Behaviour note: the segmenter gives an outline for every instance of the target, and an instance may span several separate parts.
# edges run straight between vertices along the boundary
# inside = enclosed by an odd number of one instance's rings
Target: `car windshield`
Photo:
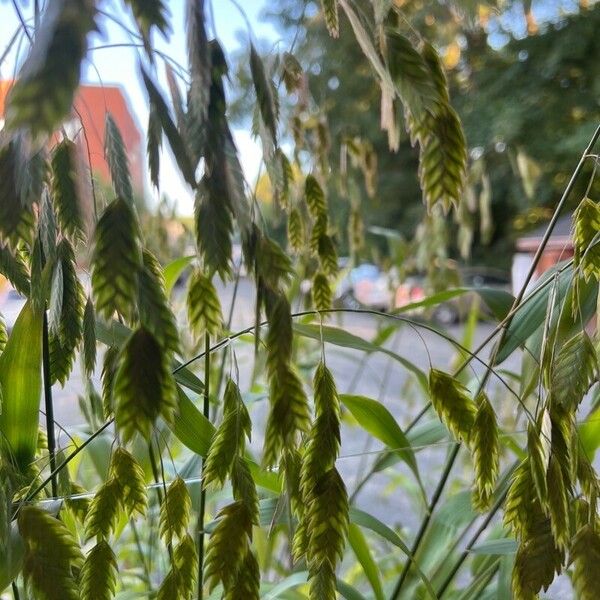
[[[370,264],[364,264],[359,266],[352,270],[351,277],[353,282],[357,282],[363,280],[369,280],[374,281],[380,276],[380,272],[377,266]]]

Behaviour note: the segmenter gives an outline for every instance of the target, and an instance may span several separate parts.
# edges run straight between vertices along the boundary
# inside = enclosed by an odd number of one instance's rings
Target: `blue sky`
[[[121,47],[109,48],[105,46],[132,42],[130,36],[120,26],[101,17],[104,31],[90,39],[91,52],[82,72],[82,81],[89,82],[121,85],[125,91],[142,129],[146,127],[148,110],[146,95],[138,76],[138,57],[141,50]],[[248,30],[244,18],[235,3],[230,0],[212,0],[213,12],[208,19],[228,54],[248,45]],[[185,0],[170,0],[168,4],[171,12],[172,31],[166,40],[160,35],[155,35],[155,46],[183,65],[187,62],[186,40],[184,27],[185,15]],[[161,190],[177,202],[181,214],[192,213],[193,200],[189,189],[178,175],[169,152],[164,150],[161,163]],[[255,179],[260,161],[261,151],[247,131],[234,131],[240,153],[240,157],[248,179]],[[276,40],[278,35],[272,26],[259,17],[266,0],[246,0],[241,2],[255,37]],[[0,54],[4,52],[19,23],[11,2],[2,1],[0,5]],[[14,77],[15,71],[27,53],[27,41],[22,38],[14,47],[0,66],[0,77],[4,79]],[[120,0],[107,0],[100,6],[106,11],[116,15],[133,29],[132,21]],[[22,8],[25,19],[31,18],[31,0]],[[159,62],[159,79],[165,85],[163,64]]]

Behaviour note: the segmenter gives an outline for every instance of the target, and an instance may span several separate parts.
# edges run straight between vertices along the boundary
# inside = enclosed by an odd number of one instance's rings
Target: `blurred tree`
[[[473,243],[471,261],[509,267],[515,235],[546,220],[560,195],[579,153],[600,117],[600,75],[596,57],[600,49],[600,5],[579,5],[579,12],[555,20],[533,19],[531,4],[509,3],[500,14],[483,5],[462,3],[460,10],[448,3],[415,3],[402,5],[402,9],[417,30],[438,47],[444,59],[452,89],[452,100],[463,121],[470,151],[469,201],[459,218],[462,226],[445,220],[451,231],[450,255],[456,257]],[[316,3],[282,0],[269,15],[288,39],[296,38],[295,54],[306,72],[305,93],[292,94],[289,112],[310,125],[310,120],[328,124],[327,159],[332,167],[329,193],[344,253],[349,250],[346,229],[351,207],[359,205],[366,225],[392,228],[408,240],[423,241],[423,235],[414,236],[425,214],[417,176],[418,153],[402,131],[397,151],[390,150],[388,135],[381,127],[381,91],[371,78],[371,67],[355,40],[346,17],[341,18],[339,40],[330,38]],[[561,2],[539,2],[541,15],[561,14]],[[359,177],[356,172],[365,171],[364,147],[369,149],[371,171],[376,167],[377,177]],[[234,108],[237,117],[249,114],[249,98],[238,98]],[[380,236],[370,238],[367,251],[390,249]],[[236,74],[247,81],[246,65],[239,63]],[[585,182],[574,195],[573,203],[585,193]],[[382,1],[383,10],[393,4]],[[429,260],[422,252],[413,255]]]

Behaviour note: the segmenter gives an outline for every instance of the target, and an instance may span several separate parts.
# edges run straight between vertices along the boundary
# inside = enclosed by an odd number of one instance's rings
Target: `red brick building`
[[[65,125],[66,132],[81,148],[83,164],[88,165],[96,178],[105,183],[111,182],[108,166],[104,157],[105,119],[107,111],[111,114],[121,132],[127,152],[134,193],[143,196],[145,188],[145,176],[143,138],[125,93],[121,87],[113,85],[97,85],[85,84],[80,86],[74,102],[74,109],[72,117]],[[5,99],[13,81],[0,81],[0,114],[4,114]]]

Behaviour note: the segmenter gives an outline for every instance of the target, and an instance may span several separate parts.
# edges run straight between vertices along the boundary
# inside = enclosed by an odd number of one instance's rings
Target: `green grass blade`
[[[3,394],[3,403],[0,418],[0,433],[6,442],[18,466],[24,471],[34,458],[37,444],[39,421],[39,410],[42,387],[42,312],[34,310],[29,300],[21,310],[5,348],[0,358],[0,384]]]

